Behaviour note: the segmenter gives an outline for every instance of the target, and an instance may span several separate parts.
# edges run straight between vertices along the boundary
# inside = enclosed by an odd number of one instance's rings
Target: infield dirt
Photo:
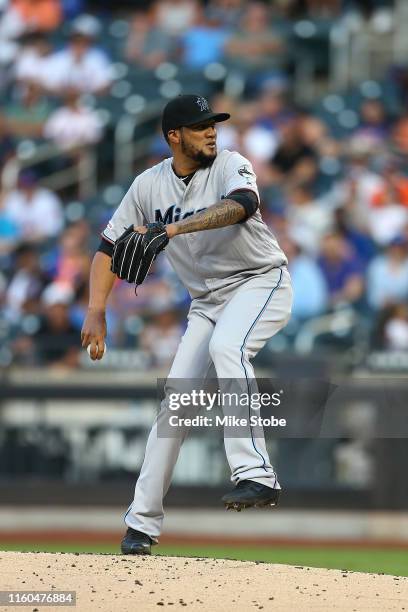
[[[128,557],[112,555],[45,553],[0,552],[0,590],[5,591],[76,591],[76,607],[60,607],[35,604],[17,609],[45,611],[77,610],[81,612],[118,612],[151,611],[170,606],[170,610],[212,611],[220,608],[223,612],[248,610],[283,611],[303,610],[308,611],[320,610],[367,611],[408,610],[408,578],[383,575],[230,560],[154,556],[150,557]],[[16,607],[0,607],[0,611],[16,610]]]

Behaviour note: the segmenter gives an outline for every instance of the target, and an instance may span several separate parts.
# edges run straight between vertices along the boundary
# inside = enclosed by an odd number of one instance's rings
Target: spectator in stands
[[[17,245],[19,237],[19,229],[16,223],[12,219],[8,213],[4,210],[5,194],[0,192],[0,262],[2,257],[10,254]]]
[[[33,32],[48,32],[56,29],[61,22],[62,15],[59,0],[10,0],[0,13],[0,66],[10,67],[17,57],[19,53],[21,41],[21,37],[27,34],[29,35]]]
[[[286,85],[284,81],[276,81],[265,82],[258,98],[258,109],[257,124],[274,133],[278,134],[281,126],[285,124],[294,114],[287,99],[286,92]]]
[[[8,320],[16,324],[20,323],[22,316],[27,313],[37,312],[39,308],[39,297],[43,289],[47,282],[47,278],[41,268],[38,252],[35,246],[26,243],[20,245],[16,250],[14,254],[14,260],[13,273],[6,290],[5,303],[5,315]]]
[[[2,118],[6,127],[7,131],[17,143],[20,139],[32,138],[36,139],[42,137],[45,122],[50,113],[51,109],[50,103],[43,94],[39,85],[34,82],[28,81],[20,86],[18,91],[19,97],[5,107]]]
[[[11,9],[17,13],[22,22],[24,31],[53,31],[61,24],[62,18],[62,12],[60,0],[11,0]]]
[[[408,299],[408,248],[406,239],[398,237],[389,244],[384,253],[380,254],[372,260],[368,268],[367,275],[367,297],[369,305],[374,309],[378,310],[394,302],[398,302]]]
[[[242,150],[244,155],[248,157],[253,164],[256,172],[259,176],[262,184],[262,165],[267,163],[276,151],[279,143],[278,134],[259,122],[259,103],[248,102],[240,105],[239,116],[235,123],[238,133],[238,150]]]
[[[381,188],[373,194],[372,206],[368,212],[367,221],[370,233],[375,242],[382,246],[386,245],[398,236],[399,236],[408,222],[408,208],[404,203],[406,197],[407,181],[404,177],[399,177],[393,173],[389,174],[386,173],[382,178],[382,183]]]
[[[258,103],[250,101],[248,102],[234,103],[232,121],[227,125],[223,125],[217,128],[217,139],[218,149],[222,150],[223,148],[240,150],[251,162],[261,185],[263,175],[262,164],[267,162],[277,147],[277,139],[275,134],[261,125],[257,124],[258,112]],[[216,102],[215,107],[220,103]]]
[[[253,105],[248,105],[237,100],[235,101],[224,93],[217,93],[212,100],[212,108],[215,109],[214,112],[220,112],[221,108],[226,108],[231,115],[231,121],[227,122],[223,125],[217,126],[217,147],[218,151],[225,149],[234,150],[239,148],[239,143],[243,144],[240,137],[244,132],[247,127],[253,120],[253,113],[252,111]]]
[[[385,107],[381,100],[377,99],[366,99],[361,103],[360,110],[360,124],[354,133],[354,137],[365,138],[369,139],[372,143],[373,148],[380,150],[384,148],[384,144],[389,135],[390,127],[390,123],[387,117]]]
[[[391,137],[391,144],[394,150],[405,173],[407,173],[408,169],[408,116],[406,113],[397,121],[393,127]]]
[[[231,120],[217,126],[217,148],[219,152],[225,148],[235,150],[238,146],[237,135],[236,120],[240,118],[241,114],[238,101],[224,93],[218,93],[213,96],[211,106],[215,113],[222,112],[227,112],[231,114]]]
[[[10,0],[3,9],[3,11],[0,15],[0,65],[4,65],[8,66],[16,57],[19,50],[19,37],[26,33],[37,31],[51,31],[57,28],[61,21],[62,15],[59,0]]]
[[[402,171],[401,165],[396,158],[388,158],[383,165],[382,170],[382,183],[374,193],[372,200],[373,207],[380,207],[387,203],[390,198],[397,204],[401,205],[408,208],[408,178]]]
[[[20,173],[18,184],[18,188],[5,196],[4,208],[10,218],[17,226],[22,239],[27,242],[42,242],[49,238],[57,236],[62,229],[64,225],[62,204],[56,194],[38,184],[38,176],[31,170],[25,170]]]
[[[390,350],[408,351],[408,308],[406,303],[402,304],[396,304],[391,311],[389,320],[386,322],[384,332],[386,348]]]
[[[371,259],[377,254],[378,249],[374,241],[368,233],[360,230],[351,223],[347,210],[344,208],[339,208],[334,211],[336,228],[343,236],[348,243],[350,243],[364,267],[368,264]]]
[[[289,264],[289,269],[294,290],[294,302],[292,308],[292,317],[298,321],[303,321],[321,315],[326,311],[328,304],[328,293],[325,279],[320,268],[312,257],[302,250],[295,240],[288,238],[279,241],[283,249],[288,258]]]
[[[396,351],[408,351],[408,308],[406,303],[397,303],[385,307],[379,314],[377,328],[374,333],[374,348],[378,349]]]
[[[330,303],[332,307],[345,304],[356,304],[363,298],[364,283],[361,262],[353,251],[351,246],[339,232],[333,232],[326,235],[322,241],[321,254],[318,260],[321,269],[325,278],[329,293]]]
[[[15,153],[15,148],[11,137],[7,130],[5,120],[0,116],[0,172],[7,161],[14,157]]]
[[[103,133],[103,129],[101,121],[97,112],[90,108],[82,105],[79,93],[73,89],[66,92],[64,99],[64,105],[54,111],[44,125],[43,133],[44,137],[50,140],[61,149],[66,150],[78,147],[97,144],[101,140]]]
[[[209,20],[214,21],[231,30],[236,30],[242,17],[244,6],[244,0],[210,0],[206,8],[206,15]]]
[[[15,78],[17,82],[33,82],[44,88],[48,67],[48,63],[52,53],[52,48],[46,35],[41,32],[33,32],[25,35],[21,41],[21,47],[15,62],[13,72]]]
[[[140,67],[148,70],[152,70],[162,63],[174,59],[176,48],[176,43],[171,35],[154,23],[152,11],[139,11],[134,13],[130,20],[129,32],[126,44],[125,53],[126,59]]]
[[[298,237],[298,241],[302,248],[308,253],[317,256],[322,238],[326,234],[333,228],[334,220],[333,214],[331,210],[318,200],[314,199],[310,186],[307,184],[298,184],[288,189],[287,204],[287,214],[290,230]]]
[[[181,62],[185,67],[198,70],[203,68],[208,64],[221,61],[223,57],[223,49],[229,34],[227,29],[219,24],[216,20],[207,18],[204,8],[197,11],[196,19],[194,23],[180,38],[182,52],[181,55]]]
[[[148,155],[148,159],[146,163],[147,166],[150,167],[157,164],[166,158],[171,157],[171,151],[168,145],[163,136],[161,125],[156,132],[149,146]]]
[[[52,55],[47,65],[46,86],[52,93],[64,95],[67,90],[75,89],[82,93],[103,94],[107,93],[112,82],[113,75],[111,65],[104,52],[96,47],[96,39],[99,34],[100,28],[98,20],[90,15],[82,15],[72,22],[68,47]]]
[[[200,3],[196,0],[154,0],[152,7],[153,21],[159,29],[176,38],[192,26],[196,19],[197,14],[200,8]]]
[[[345,148],[346,162],[344,175],[341,180],[337,181],[329,196],[331,204],[334,208],[345,207],[349,216],[350,222],[355,228],[367,233],[370,231],[368,222],[370,210],[372,209],[375,196],[382,188],[384,183],[381,175],[371,169],[371,148],[369,143],[363,139],[358,139],[352,138]]]
[[[298,127],[303,144],[316,154],[319,158],[325,157],[338,158],[343,154],[341,144],[331,137],[327,125],[319,118],[305,111],[299,114],[298,123]],[[285,123],[281,119],[281,123]]]
[[[0,64],[7,66],[14,60],[18,52],[19,48],[17,40],[24,32],[24,24],[22,18],[12,5],[8,0],[4,6],[0,7]]]
[[[232,34],[225,47],[226,56],[231,64],[238,69],[251,72],[255,75],[254,87],[259,86],[274,73],[280,73],[283,66],[285,51],[285,44],[277,29],[271,25],[271,13],[269,7],[260,1],[250,1],[246,6],[237,31]]]
[[[152,315],[149,320],[144,326],[140,338],[140,346],[148,353],[151,360],[151,366],[164,368],[169,366],[175,354],[183,332],[183,329],[176,309],[165,302],[152,303]]]
[[[83,226],[79,223],[72,225],[65,229],[59,240],[59,248],[55,263],[55,268],[53,276],[54,280],[59,285],[68,287],[74,292],[78,290],[86,282],[89,277],[90,261],[90,255],[87,247],[87,243],[84,237]]]
[[[46,287],[42,295],[42,301],[44,308],[44,314],[41,320],[41,324],[39,329],[33,337],[35,344],[35,348],[40,364],[46,365],[52,368],[78,368],[80,348],[78,342],[78,331],[71,323],[69,317],[69,306],[73,298],[73,294],[71,290],[65,286],[57,283],[52,283]]]
[[[273,183],[304,183],[313,181],[316,177],[317,173],[317,154],[313,147],[305,143],[301,127],[301,118],[298,116],[294,116],[280,126],[280,143],[275,153],[270,162],[271,166],[271,179]]]

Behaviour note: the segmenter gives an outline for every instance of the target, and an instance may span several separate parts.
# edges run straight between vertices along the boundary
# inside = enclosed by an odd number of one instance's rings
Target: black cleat
[[[280,494],[280,489],[273,489],[271,488],[251,480],[243,480],[238,483],[234,490],[222,497],[222,500],[227,510],[231,509],[239,512],[243,509],[251,507],[258,507],[277,506]]]
[[[150,537],[146,534],[128,527],[127,531],[121,543],[121,550],[122,554],[129,555],[151,555],[151,547],[152,541]]]

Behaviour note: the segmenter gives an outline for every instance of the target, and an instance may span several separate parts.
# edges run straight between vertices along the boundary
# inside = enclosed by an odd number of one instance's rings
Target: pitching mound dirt
[[[262,609],[266,611],[321,610],[369,611],[408,610],[408,578],[301,567],[238,561],[156,556],[148,557],[128,557],[109,555],[0,552],[0,590],[37,590],[76,591],[77,603],[75,608],[32,605],[20,609],[34,611],[68,610],[113,612],[156,611],[164,606],[176,610],[182,609],[203,611],[220,609],[224,612]],[[0,607],[1,612],[17,608]]]

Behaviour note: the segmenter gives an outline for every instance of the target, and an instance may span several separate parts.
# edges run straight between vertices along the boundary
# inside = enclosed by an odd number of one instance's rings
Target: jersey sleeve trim
[[[111,257],[113,256],[114,243],[108,239],[107,240],[103,234],[102,233],[102,238],[97,250],[98,252],[102,252]]]
[[[107,237],[104,233],[103,231],[101,234],[102,239],[108,242],[113,245],[114,245],[114,241]]]
[[[233,191],[229,193],[226,197],[235,201],[241,205],[244,209],[246,214],[244,218],[239,223],[243,223],[255,213],[259,206],[259,201],[258,194],[254,190],[245,188],[241,188]]]
[[[243,187],[239,187],[239,188],[234,189],[225,196],[227,198],[229,198],[232,194],[244,192],[249,192],[254,194],[259,204],[259,197],[257,192],[253,189]]]

